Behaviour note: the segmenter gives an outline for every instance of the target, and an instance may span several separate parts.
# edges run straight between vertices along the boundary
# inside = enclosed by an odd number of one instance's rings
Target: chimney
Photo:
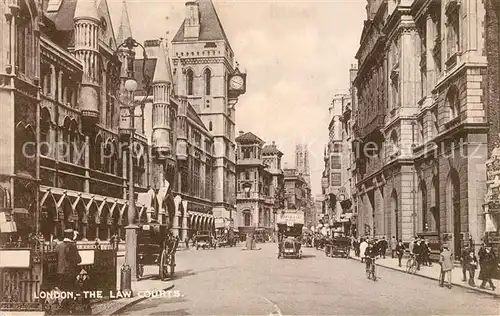
[[[242,136],[244,133],[244,131],[240,130],[239,132],[239,136]]]
[[[159,55],[161,41],[159,40],[146,40],[144,43],[144,45],[148,59],[154,59],[158,57]]]
[[[272,146],[275,146],[275,141],[272,141]]]

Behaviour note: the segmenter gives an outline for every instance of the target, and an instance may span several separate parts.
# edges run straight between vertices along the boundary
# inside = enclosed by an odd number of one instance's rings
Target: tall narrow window
[[[40,154],[43,156],[47,156],[50,152],[50,128],[51,120],[49,111],[46,109],[42,109],[41,113],[40,128]]]
[[[187,95],[193,95],[193,86],[194,74],[192,70],[190,69],[188,69],[186,73],[186,89]]]
[[[209,131],[212,131],[213,129],[213,125],[211,121],[209,123]]]
[[[211,73],[210,69],[205,69],[204,73],[205,85],[205,95],[207,95],[207,96],[211,94]]]

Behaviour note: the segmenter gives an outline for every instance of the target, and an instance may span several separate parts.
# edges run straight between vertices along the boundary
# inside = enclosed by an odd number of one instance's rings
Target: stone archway
[[[98,213],[98,209],[97,205],[95,201],[92,201],[87,212],[87,239],[90,241],[94,241],[97,237],[96,233],[97,229],[97,225],[98,220],[97,219],[99,215]]]
[[[52,236],[56,237],[57,233],[57,223],[58,219],[56,202],[54,196],[49,192],[45,200],[41,207],[42,211],[41,212],[41,231],[43,236],[45,240],[50,240]]]

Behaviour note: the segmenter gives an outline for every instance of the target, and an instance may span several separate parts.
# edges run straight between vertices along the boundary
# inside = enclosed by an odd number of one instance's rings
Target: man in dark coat
[[[379,245],[378,245],[380,253],[380,257],[381,256],[385,259],[386,252],[388,247],[388,244],[385,238],[383,235],[382,240],[379,241]]]
[[[64,231],[64,240],[56,246],[57,260],[57,273],[59,277],[61,290],[66,291],[74,291],[76,282],[76,276],[79,274],[78,265],[81,261],[81,258],[79,254],[77,249],[76,244],[72,239],[74,235],[72,229],[68,229]]]
[[[398,263],[399,267],[402,267],[402,265],[401,261],[403,256],[406,249],[401,239],[400,239],[396,247],[396,252],[398,259]]]
[[[495,254],[493,252],[490,247],[486,247],[484,253],[482,253],[479,259],[481,269],[478,277],[482,282],[480,288],[485,289],[486,282],[487,284],[488,282],[493,292],[496,288],[492,281],[492,277],[495,272],[497,263]]]

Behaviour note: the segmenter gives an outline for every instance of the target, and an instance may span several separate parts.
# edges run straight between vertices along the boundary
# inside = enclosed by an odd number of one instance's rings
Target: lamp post
[[[120,133],[124,136],[128,136],[128,165],[129,169],[128,190],[128,224],[125,228],[126,232],[126,247],[125,262],[122,268],[122,274],[130,274],[130,280],[123,280],[123,275],[122,276],[122,290],[127,291],[131,291],[131,286],[130,281],[137,281],[137,264],[136,260],[137,254],[137,231],[139,227],[135,222],[136,215],[135,202],[135,191],[133,158],[135,153],[134,148],[135,118],[143,115],[135,115],[135,107],[143,105],[147,98],[149,93],[150,83],[149,77],[145,74],[145,65],[147,58],[145,47],[129,36],[123,43],[119,45],[115,51],[115,56],[120,50],[126,48],[126,57],[121,61],[126,63],[125,66],[127,71],[121,73],[126,73],[127,80],[123,84],[123,94],[121,89],[116,89],[115,94],[116,99],[120,104],[120,108],[124,108],[128,110],[128,114],[121,114],[122,118],[129,118],[129,128],[120,128]],[[145,95],[143,99],[139,101],[134,100],[134,93],[137,89],[138,85],[133,76],[133,50],[139,46],[143,49],[143,80]]]

